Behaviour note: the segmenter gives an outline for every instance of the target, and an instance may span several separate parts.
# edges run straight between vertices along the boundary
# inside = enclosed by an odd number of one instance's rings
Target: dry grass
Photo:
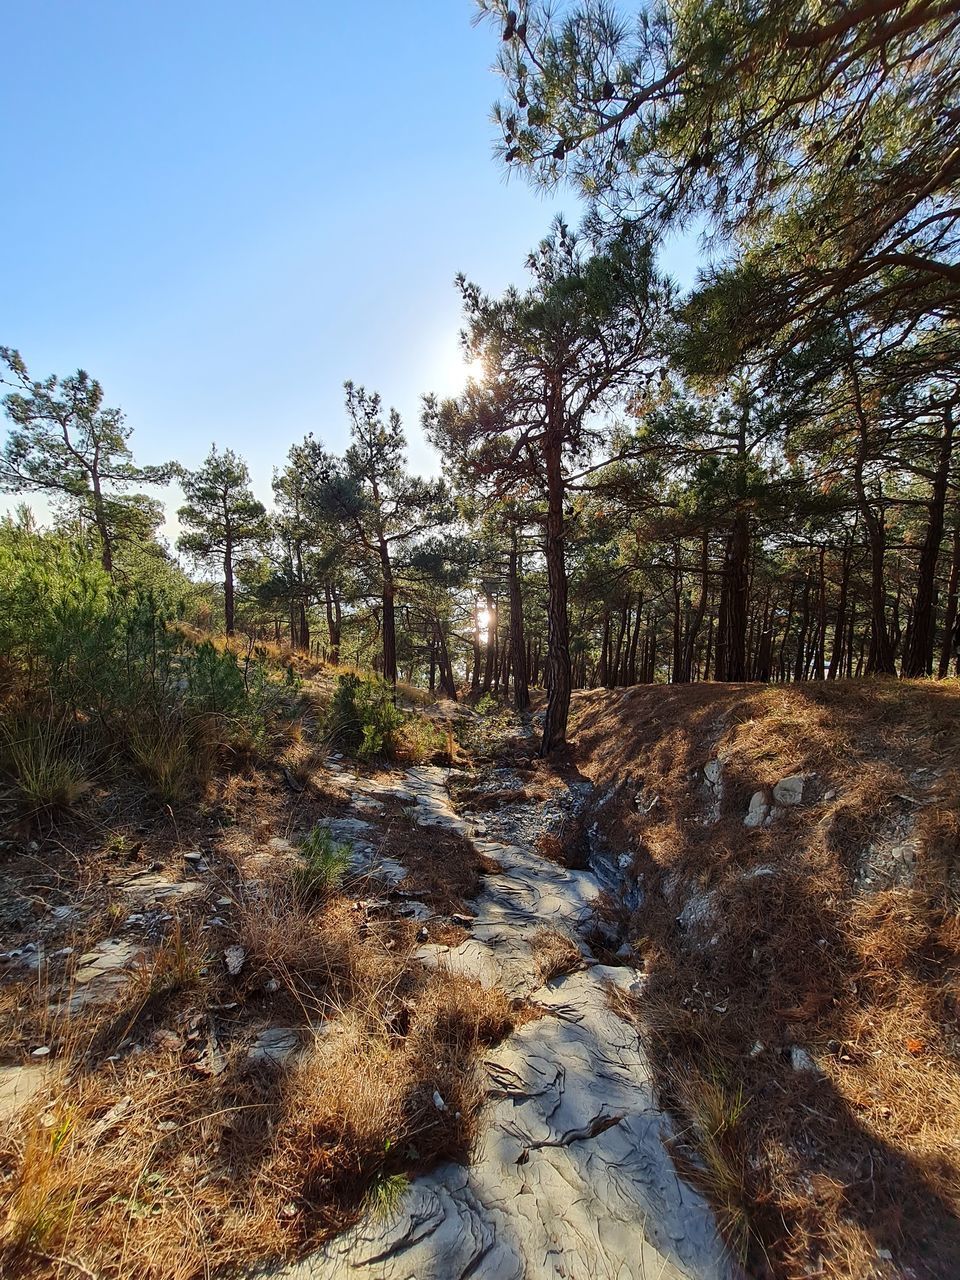
[[[410,921],[376,917],[364,904],[343,896],[329,878],[308,888],[293,874],[298,860],[275,854],[259,887],[246,887],[231,875],[230,848],[240,865],[274,833],[285,809],[310,831],[319,801],[253,777],[234,787],[238,822],[219,840],[219,881],[233,897],[229,929],[201,933],[188,917],[203,904],[187,899],[185,918],[132,974],[114,1002],[66,1016],[67,999],[51,1020],[47,985],[27,979],[0,989],[0,1010],[6,1042],[27,1051],[38,1042],[51,1045],[53,1068],[48,1086],[0,1139],[0,1274],[20,1277],[91,1274],[179,1280],[303,1252],[367,1211],[387,1214],[395,1209],[408,1177],[439,1159],[464,1157],[473,1136],[481,1095],[476,1069],[483,1046],[502,1038],[523,1015],[499,993],[423,968],[413,960],[416,928]],[[258,1031],[269,1024],[293,1028],[303,1049],[299,1056],[275,1067],[252,1062],[247,1051]],[[72,936],[77,954],[116,927],[119,917],[106,909],[89,915],[87,936]],[[227,943],[245,950],[241,972],[230,978],[221,959]],[[439,868],[445,857],[438,831],[431,860]]]
[[[73,811],[93,787],[90,764],[82,751],[79,726],[48,716],[42,717],[20,716],[6,719],[0,731],[0,764],[8,772],[19,807],[26,816],[51,815]]]
[[[850,682],[760,689],[746,686],[636,689],[624,705],[619,695],[588,694],[578,697],[576,762],[610,798],[599,816],[615,850],[631,849],[646,903],[626,926],[626,935],[648,968],[643,993],[621,1005],[644,1029],[661,1097],[677,1118],[677,1162],[709,1194],[732,1245],[754,1275],[793,1280],[812,1274],[835,1280],[898,1274],[941,1280],[955,1277],[960,1250],[960,1024],[960,927],[956,916],[960,818],[960,691],[956,683]],[[794,772],[808,775],[803,806],[781,813],[769,828],[746,830],[742,822],[751,794]],[[880,853],[907,832],[916,862],[889,866]],[[725,763],[718,812],[702,767],[717,757]],[[693,893],[708,904],[708,924],[677,920]]]
[[[405,922],[359,923],[353,902],[333,893],[315,910],[288,886],[273,885],[270,894],[241,906],[236,937],[248,952],[241,974],[231,980],[187,931],[175,931],[150,965],[134,976],[124,999],[85,1017],[83,1034],[56,1042],[57,1076],[0,1139],[2,1247],[0,1274],[22,1276],[73,1275],[79,1265],[98,1275],[182,1280],[303,1251],[349,1223],[367,1208],[390,1209],[406,1177],[442,1158],[463,1158],[470,1145],[482,1096],[477,1070],[480,1050],[508,1033],[518,1015],[503,995],[442,973],[428,972],[412,961],[413,932]],[[273,1068],[252,1062],[247,1051],[255,1030],[267,1022],[296,1028],[303,1052]],[[264,980],[269,974],[282,984],[264,1008]]]
[[[380,853],[399,859],[408,868],[408,879],[404,887],[430,905],[440,914],[462,913],[481,891],[483,875],[502,870],[500,866],[477,851],[473,843],[458,833],[438,826],[418,826],[408,814],[402,812],[392,816],[379,846]]]
[[[581,967],[583,960],[582,952],[572,937],[555,928],[546,927],[537,931],[531,942],[531,950],[536,970],[542,984],[570,973]]]

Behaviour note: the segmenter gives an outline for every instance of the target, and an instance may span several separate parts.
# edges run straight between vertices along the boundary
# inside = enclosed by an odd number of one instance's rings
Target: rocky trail
[[[647,1061],[635,1029],[610,1009],[609,987],[630,988],[644,979],[638,969],[597,963],[587,941],[602,883],[595,870],[569,870],[536,854],[530,843],[539,815],[521,802],[499,812],[456,813],[448,794],[444,769],[416,767],[400,775],[392,789],[420,826],[441,825],[470,839],[501,871],[487,876],[469,922],[470,937],[455,947],[425,944],[418,953],[424,963],[443,966],[532,1001],[543,1014],[519,1028],[484,1059],[488,1106],[470,1167],[447,1163],[413,1182],[395,1216],[385,1219],[368,1218],[309,1258],[272,1274],[290,1280],[369,1276],[378,1280],[466,1280],[470,1277],[670,1280],[673,1276],[717,1280],[733,1273],[708,1208],[697,1192],[678,1177],[664,1143],[670,1123],[655,1101]],[[584,955],[581,967],[542,985],[531,943],[544,927],[555,927],[575,940]],[[360,866],[396,879],[396,866],[377,867],[375,849],[363,843],[364,819],[342,822],[336,835],[356,841]],[[343,762],[331,766],[357,797],[358,813],[385,789],[350,773]],[[586,798],[582,781],[562,798],[576,809]],[[487,785],[502,787],[510,779],[501,775]]]

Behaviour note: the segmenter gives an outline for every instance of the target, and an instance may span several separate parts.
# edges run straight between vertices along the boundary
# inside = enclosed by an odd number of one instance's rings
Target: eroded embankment
[[[656,1096],[674,1113],[682,1139],[676,1154],[714,1205],[728,1241],[747,1258],[750,1273],[783,1277],[955,1277],[960,1271],[960,1078],[958,1067],[960,699],[957,683],[853,682],[840,686],[640,688],[579,694],[575,702],[575,768],[597,788],[588,820],[594,852],[624,875],[630,902],[610,900],[611,929],[629,944],[643,975],[623,1001],[648,1045]]]
[[[717,1280],[730,1274],[725,1252],[703,1198],[678,1176],[665,1146],[669,1127],[655,1098],[647,1059],[635,1028],[611,1007],[611,997],[627,999],[639,976],[635,968],[597,964],[585,939],[594,929],[600,883],[590,871],[565,868],[547,861],[526,844],[506,841],[511,824],[516,838],[531,838],[530,809],[520,787],[493,782],[514,803],[473,822],[452,810],[440,769],[408,771],[406,783],[417,797],[416,819],[421,825],[440,824],[471,835],[491,864],[499,864],[474,904],[469,937],[456,947],[423,946],[420,959],[530,999],[539,1013],[484,1058],[487,1105],[470,1166],[446,1164],[414,1182],[396,1215],[385,1220],[370,1218],[313,1257],[283,1273],[290,1278],[366,1275],[384,1280],[454,1280],[458,1277],[537,1280],[551,1278],[700,1277]],[[544,973],[569,969],[544,984]],[[586,796],[581,782],[573,808]]]

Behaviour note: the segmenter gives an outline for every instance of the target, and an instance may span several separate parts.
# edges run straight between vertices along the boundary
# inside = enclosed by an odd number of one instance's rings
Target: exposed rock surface
[[[775,804],[782,806],[799,805],[803,799],[805,779],[802,775],[792,775],[783,778],[776,783],[773,789],[773,796]]]
[[[25,1106],[44,1084],[46,1073],[46,1066],[33,1064],[0,1065],[0,1120],[7,1121],[21,1108]]]
[[[751,797],[747,813],[744,819],[744,826],[751,828],[756,828],[766,824],[771,814],[771,809],[766,792],[762,790],[754,793]]]
[[[73,976],[73,989],[68,1002],[69,1011],[74,1012],[87,1005],[108,1002],[116,997],[129,980],[129,971],[143,956],[143,949],[134,942],[118,938],[107,938],[79,958],[78,966]]]
[[[248,1060],[252,1063],[273,1067],[280,1066],[297,1053],[301,1046],[300,1035],[295,1029],[282,1026],[272,1026],[262,1030],[247,1051]]]
[[[485,1058],[488,1106],[470,1167],[446,1164],[414,1182],[392,1220],[367,1219],[311,1257],[272,1274],[292,1280],[468,1280],[570,1280],[630,1280],[637,1278],[720,1280],[733,1274],[706,1204],[677,1174],[663,1143],[670,1126],[655,1101],[643,1048],[634,1029],[609,1009],[608,985],[630,986],[643,981],[637,970],[592,965],[540,988],[529,945],[538,929],[553,924],[575,935],[591,922],[600,882],[589,872],[562,868],[535,855],[526,844],[476,840],[479,849],[502,866],[477,899],[471,937],[458,947],[423,946],[421,959],[531,998],[544,1008],[544,1016],[523,1026]],[[468,833],[469,826],[450,809],[441,769],[410,769],[404,785],[416,798],[415,820]]]

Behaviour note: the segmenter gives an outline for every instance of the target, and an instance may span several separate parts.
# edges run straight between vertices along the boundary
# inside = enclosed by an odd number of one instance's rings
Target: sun
[[[478,357],[464,362],[466,373],[466,377],[468,381],[483,382],[486,376],[486,371],[485,364],[482,358]]]

